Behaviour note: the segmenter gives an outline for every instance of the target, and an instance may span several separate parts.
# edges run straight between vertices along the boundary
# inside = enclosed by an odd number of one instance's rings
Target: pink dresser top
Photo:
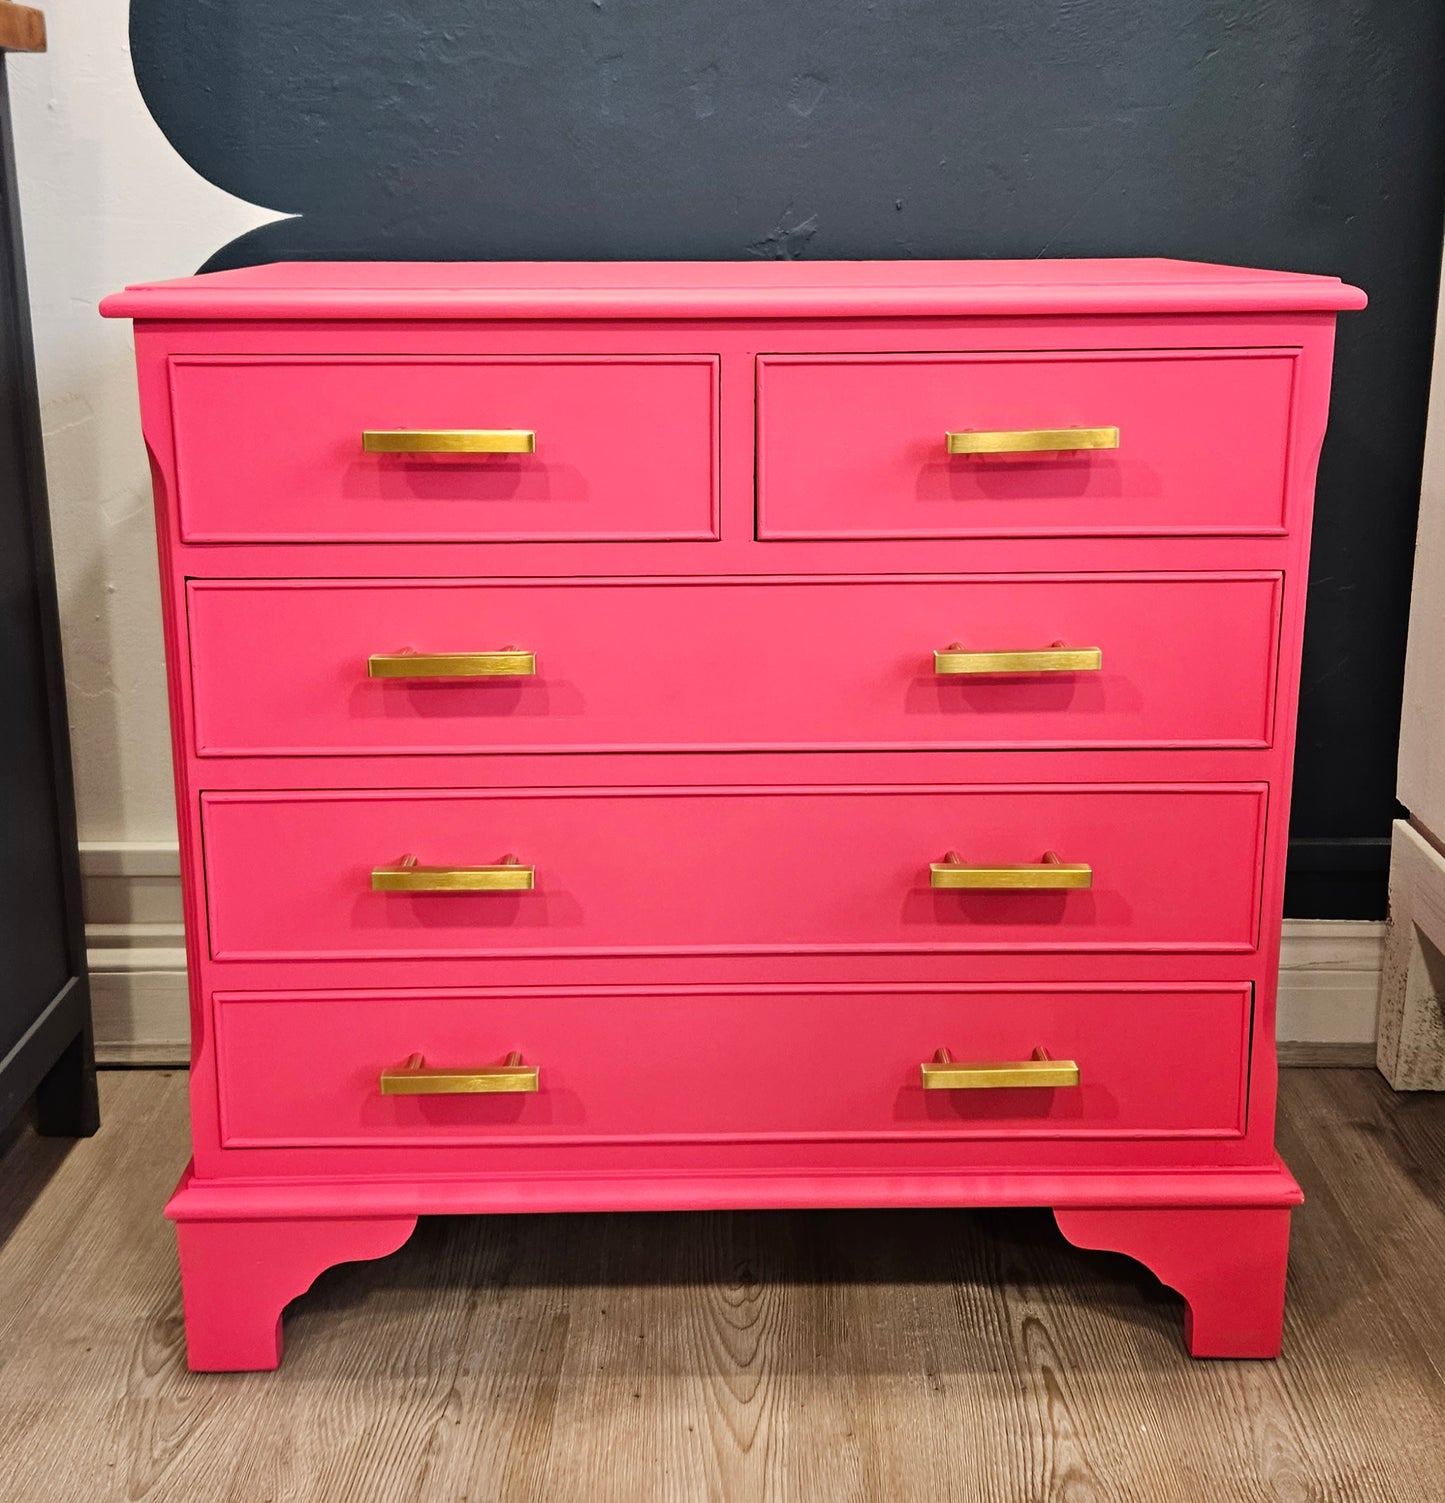
[[[104,316],[140,319],[401,318],[457,318],[915,316],[1296,312],[1351,310],[1365,307],[1365,294],[1335,277],[1248,269],[1165,259],[1083,259],[1012,261],[479,263],[279,263],[129,287],[101,302]]]

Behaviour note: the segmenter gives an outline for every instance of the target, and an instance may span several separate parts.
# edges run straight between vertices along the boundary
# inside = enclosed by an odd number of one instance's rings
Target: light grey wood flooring
[[[1273,1363],[1191,1363],[1182,1349],[1180,1301],[1127,1259],[1068,1249],[1043,1212],[768,1213],[429,1220],[393,1258],[331,1270],[287,1314],[287,1357],[278,1374],[203,1376],[185,1371],[173,1239],[159,1209],[186,1157],[185,1078],[180,1072],[109,1072],[102,1077],[103,1131],[78,1145],[13,1132],[0,1154],[0,1497],[7,1502],[247,1503],[560,1499],[572,1503],[729,1499],[1223,1503],[1258,1499],[1432,1502],[1445,1492],[1445,1097],[1393,1095],[1372,1070],[1299,1070],[1283,1075],[1281,1146],[1310,1198],[1296,1219],[1285,1358]]]

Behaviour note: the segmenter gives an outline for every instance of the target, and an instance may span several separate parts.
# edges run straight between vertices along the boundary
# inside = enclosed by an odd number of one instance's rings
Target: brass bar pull
[[[1045,852],[1042,862],[1034,864],[1010,864],[966,865],[956,851],[948,851],[943,862],[930,864],[930,886],[935,889],[1028,889],[1035,890],[1086,889],[1092,887],[1092,867],[1085,863],[1064,863],[1054,851]]]
[[[1120,430],[1116,427],[1080,428],[1003,431],[952,431],[945,434],[947,454],[952,455],[986,455],[991,454],[1072,452],[1082,450],[1117,449],[1120,443]]]
[[[1042,1047],[1035,1049],[1028,1060],[999,1062],[955,1062],[946,1047],[938,1049],[932,1061],[920,1065],[922,1086],[926,1090],[949,1090],[1015,1088],[1060,1088],[1077,1087],[1080,1082],[1080,1070],[1075,1060],[1053,1060]]]
[[[365,430],[362,434],[362,449],[366,453],[497,454],[530,454],[536,451],[536,433],[532,430],[483,429],[479,430],[450,429],[446,430]]]
[[[380,1073],[379,1088],[382,1095],[480,1094],[499,1093],[536,1093],[539,1088],[539,1067],[523,1065],[520,1052],[512,1051],[501,1066],[469,1068],[427,1068],[422,1054],[414,1053],[401,1065],[385,1069]]]
[[[934,673],[939,676],[1032,675],[1099,671],[1102,666],[1102,649],[1095,647],[1068,648],[1061,642],[1056,642],[1046,649],[1007,651],[965,651],[960,643],[952,643],[946,649],[934,651]]]
[[[536,657],[533,653],[510,647],[494,652],[425,654],[406,649],[397,652],[371,655],[367,663],[367,677],[381,679],[468,679],[536,676]]]
[[[420,866],[413,855],[406,855],[393,865],[375,867],[371,874],[371,890],[383,892],[423,892],[436,893],[522,891],[532,890],[535,885],[535,867],[520,865],[517,856],[508,854],[497,864],[473,867],[448,867]]]

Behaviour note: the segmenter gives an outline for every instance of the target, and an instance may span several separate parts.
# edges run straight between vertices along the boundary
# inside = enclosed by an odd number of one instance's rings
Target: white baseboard
[[[173,843],[81,843],[81,857],[98,1060],[106,1064],[184,1065],[189,1059],[189,1019],[177,849]],[[1375,1055],[1375,1026],[1385,924],[1373,921],[1287,920],[1284,926],[1277,1019],[1280,1059],[1285,1064],[1373,1064]]]
[[[1386,925],[1381,921],[1287,919],[1284,923],[1276,1016],[1276,1032],[1282,1064],[1319,1064],[1329,1063],[1373,1065],[1375,1057],[1376,1020]]]
[[[184,1065],[189,1060],[189,1011],[178,852],[175,842],[80,842],[80,856],[97,1059],[104,1064]]]
[[[89,953],[97,1062],[104,1064],[185,1065],[189,1059],[189,1009],[184,950],[147,952],[157,961],[127,969],[116,965],[116,952],[91,948]]]

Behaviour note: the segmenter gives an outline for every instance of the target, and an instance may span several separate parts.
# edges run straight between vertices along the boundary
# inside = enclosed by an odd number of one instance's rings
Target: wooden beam
[[[0,0],[0,50],[32,52],[45,52],[47,44],[44,14],[38,9],[4,0]]]
[[[1387,928],[1378,1017],[1378,1068],[1395,1090],[1445,1090],[1445,947],[1445,855],[1411,823],[1395,821],[1390,876],[1390,921]]]

